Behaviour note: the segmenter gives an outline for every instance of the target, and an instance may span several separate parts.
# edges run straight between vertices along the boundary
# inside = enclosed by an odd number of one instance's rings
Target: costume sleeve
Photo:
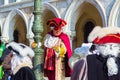
[[[77,61],[79,61],[81,57],[77,55],[74,54],[70,57],[69,61],[69,65],[72,70],[73,68],[73,67]]]
[[[87,64],[86,57],[81,59],[77,62],[76,62],[73,68],[72,77],[71,75],[71,80],[87,80]]]

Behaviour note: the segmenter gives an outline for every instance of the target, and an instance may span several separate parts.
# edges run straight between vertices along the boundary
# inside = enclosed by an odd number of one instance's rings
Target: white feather
[[[35,54],[33,50],[32,51],[32,47],[31,49],[30,47],[25,45],[26,44],[19,43],[19,45],[23,45],[26,47],[22,49],[24,50],[20,51],[20,55],[24,56],[28,56],[32,58],[33,56],[34,58],[34,54]]]
[[[100,26],[96,26],[89,35],[88,37],[88,41],[91,42],[99,35],[97,35],[99,32],[99,30],[100,32],[102,28]]]
[[[20,55],[24,57],[24,56],[28,56],[32,58],[34,56],[34,52],[30,47],[25,45],[25,44],[13,42],[12,42],[8,44],[7,47],[11,46],[14,50],[18,51]],[[19,45],[22,45],[26,47],[24,48],[21,46]]]

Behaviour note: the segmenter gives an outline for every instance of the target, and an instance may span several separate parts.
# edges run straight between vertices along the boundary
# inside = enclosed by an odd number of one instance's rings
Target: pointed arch
[[[94,6],[99,12],[101,16],[103,24],[103,26],[106,26],[107,24],[107,19],[106,15],[105,10],[102,5],[98,0],[92,1],[94,0],[89,1],[91,0],[85,0],[87,1],[83,0],[80,0],[82,1],[76,0],[78,1],[73,1],[69,8],[68,9],[64,18],[67,22],[67,23],[71,23],[69,24],[68,24],[66,28],[63,30],[66,32],[70,35],[72,34],[72,36],[75,36],[75,32],[76,34],[75,29],[75,25],[79,16],[79,13],[77,13],[77,10],[80,6],[81,5],[85,2],[86,2]]]
[[[61,16],[57,8],[51,4],[49,3],[43,3],[43,9],[47,9],[51,11],[55,14],[56,17],[61,18]]]
[[[13,31],[14,31],[14,25],[15,25],[15,22],[16,21],[14,17],[17,15],[21,16],[22,19],[24,20],[26,27],[26,28],[28,30],[28,25],[27,24],[28,24],[28,22],[26,17],[25,14],[21,10],[18,9],[13,10],[8,15],[4,23],[4,27],[3,27],[2,41],[4,41],[4,42],[9,42],[10,41],[13,40],[13,36],[12,35],[13,35]],[[12,21],[12,24],[11,24]],[[10,26],[12,26],[10,27]],[[27,32],[28,32],[28,31]]]
[[[116,0],[116,1],[113,6],[111,11],[110,14],[108,22],[108,26],[116,26],[120,27],[120,0]],[[114,15],[113,16],[113,14],[114,14]]]
[[[43,4],[42,11],[42,13],[45,13],[43,11],[46,10],[50,10],[55,16],[56,17],[61,18],[61,16],[59,12],[56,7],[49,3],[43,3],[42,6]],[[32,33],[32,28],[34,19],[34,15],[32,14],[29,20],[28,24],[29,28],[28,31],[27,38],[33,38],[34,36],[33,31]]]

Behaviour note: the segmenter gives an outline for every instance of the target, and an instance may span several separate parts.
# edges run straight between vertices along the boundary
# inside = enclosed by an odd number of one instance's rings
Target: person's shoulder
[[[98,55],[94,54],[89,54],[91,55],[87,55],[87,59],[90,58],[94,58]]]
[[[21,67],[16,73],[16,75],[22,74],[26,74],[27,76],[27,74],[32,75],[34,75],[33,69],[29,68],[31,67],[26,66],[25,67]]]
[[[35,75],[33,71],[33,69],[29,68],[31,67],[26,66],[21,68],[20,69],[15,75],[17,77],[22,78],[19,80],[25,80],[21,77],[20,76],[20,75],[24,77],[24,75],[27,79],[28,80],[36,80]]]
[[[67,37],[68,39],[68,35],[67,34],[62,32],[61,35],[62,36]]]
[[[62,32],[61,34],[64,35],[68,35],[66,33]]]
[[[31,71],[29,72],[33,71],[30,67],[26,66],[25,67],[21,67],[19,70],[19,71],[24,72],[28,72]]]

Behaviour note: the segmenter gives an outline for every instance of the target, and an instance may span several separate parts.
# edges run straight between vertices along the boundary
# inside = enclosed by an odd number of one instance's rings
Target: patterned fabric
[[[45,53],[46,55],[44,65],[44,69],[51,70],[55,70],[54,66],[55,64],[55,54],[53,49],[51,48],[46,48]]]
[[[60,57],[56,57],[56,62],[55,67],[56,65],[55,69],[56,69],[55,74],[56,76],[55,75],[55,80],[65,80],[65,66],[63,61],[62,63],[62,58]]]

